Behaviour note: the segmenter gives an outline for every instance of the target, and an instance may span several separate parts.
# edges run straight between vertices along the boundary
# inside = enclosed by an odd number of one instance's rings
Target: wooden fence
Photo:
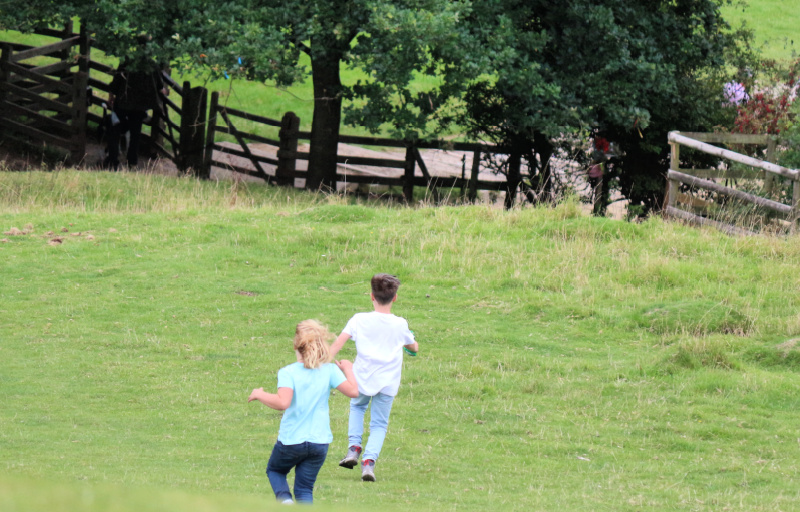
[[[20,44],[2,43],[0,57],[0,123],[5,132],[43,142],[67,150],[73,162],[79,162],[85,153],[87,130],[86,119],[88,100],[89,52],[89,41],[85,31],[74,35],[70,22],[63,31],[43,30],[40,34],[56,37],[60,41],[41,47],[32,47]]]
[[[774,160],[777,142],[768,135],[685,133],[674,131],[667,136],[671,147],[670,169],[668,175],[667,205],[664,214],[700,225],[709,225],[731,234],[752,234],[749,230],[727,222],[721,222],[704,215],[698,215],[696,210],[706,213],[711,203],[696,199],[689,194],[681,194],[679,188],[700,189],[732,198],[776,214],[790,223],[790,229],[794,231],[800,215],[800,171],[780,166],[768,160]],[[781,178],[791,180],[792,186],[791,205],[711,181],[715,178],[722,178],[732,182],[736,180],[756,180],[762,182],[765,195],[773,195],[776,180]],[[742,170],[723,169],[680,169],[680,150],[682,146],[750,167]],[[713,143],[734,144],[753,144],[766,146],[766,160],[755,158],[713,145]],[[677,207],[681,203],[695,211],[688,211]]]
[[[365,147],[400,148],[404,150],[404,158],[380,158],[338,154],[336,163],[341,164],[335,180],[341,184],[360,184],[383,185],[402,188],[405,200],[412,201],[414,187],[423,187],[431,191],[436,199],[443,188],[451,191],[457,188],[459,196],[474,201],[479,190],[509,191],[509,182],[478,179],[482,158],[486,155],[506,154],[502,148],[483,144],[454,142],[411,142],[382,138],[359,136],[340,135],[339,143]],[[219,104],[219,94],[215,92],[211,98],[203,171],[206,177],[213,166],[263,179],[268,182],[280,185],[295,185],[295,179],[306,179],[306,171],[298,169],[298,162],[309,160],[309,152],[297,150],[301,141],[310,141],[311,133],[299,130],[300,120],[293,112],[286,113],[280,121],[259,116],[224,106]],[[472,153],[471,169],[468,176],[464,167],[461,176],[432,176],[419,149],[443,149]],[[278,129],[278,138],[271,138],[247,132],[237,127],[240,119]],[[363,166],[383,169],[386,175],[365,175],[347,171],[350,166]],[[250,148],[253,142],[274,148],[274,157],[255,152]],[[219,153],[235,156],[248,162],[252,167],[221,160]],[[236,141],[235,145],[225,145],[216,141],[216,133],[231,135]]]
[[[307,176],[298,163],[309,160],[309,152],[298,150],[301,142],[310,141],[310,133],[299,130],[300,120],[291,112],[278,121],[220,105],[218,92],[212,95],[209,109],[207,89],[185,82],[180,86],[165,72],[164,77],[171,93],[162,98],[162,105],[145,124],[141,142],[143,152],[162,156],[173,161],[180,170],[190,170],[202,178],[209,178],[213,166],[256,177],[273,184],[292,186]],[[67,149],[72,165],[83,164],[92,129],[103,122],[101,106],[107,100],[114,69],[91,59],[91,41],[82,25],[81,34],[75,34],[71,22],[61,30],[40,30],[35,33],[57,38],[57,42],[37,48],[14,43],[0,43],[0,128],[8,135],[44,143]],[[384,185],[401,188],[407,201],[412,200],[415,187],[425,187],[438,200],[442,190],[455,191],[464,199],[474,200],[479,190],[506,192],[506,205],[512,204],[522,181],[517,177],[503,181],[479,179],[482,161],[507,153],[503,148],[484,144],[453,142],[413,142],[379,138],[341,135],[340,142],[365,147],[402,148],[401,158],[379,158],[341,154],[336,157],[340,165],[336,178],[339,183]],[[445,149],[465,153],[460,176],[439,176],[431,174],[420,150]],[[277,137],[269,138],[236,128],[242,119],[277,129]],[[250,149],[253,143],[274,147],[274,156],[266,156]],[[354,166],[381,169],[374,175],[366,175],[351,171]],[[232,161],[220,161],[220,154],[243,158],[249,165],[239,165]],[[217,142],[217,133],[232,136],[237,143],[232,145]],[[467,155],[471,155],[471,167],[466,169]],[[46,58],[51,60],[45,64],[40,61]]]
[[[38,48],[15,43],[0,43],[0,127],[6,134],[16,138],[41,142],[67,150],[70,155],[69,162],[75,165],[83,163],[92,133],[91,126],[98,126],[103,122],[101,105],[107,102],[114,69],[91,59],[91,40],[82,26],[80,34],[73,33],[72,23],[68,23],[63,30],[37,30],[36,34],[57,38],[59,41]],[[166,72],[162,75],[168,92],[166,96],[160,93],[160,106],[144,124],[141,142],[142,151],[151,155],[159,155],[173,161],[179,169],[200,168],[203,164],[207,102],[205,88],[191,86],[186,81],[181,88]]]

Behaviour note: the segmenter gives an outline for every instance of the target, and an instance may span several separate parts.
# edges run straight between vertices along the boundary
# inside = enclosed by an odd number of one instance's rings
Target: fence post
[[[63,41],[70,38],[73,36],[73,24],[72,20],[68,20],[64,25],[61,37]],[[53,74],[53,76],[57,76],[60,81],[66,81],[72,76],[71,67]],[[61,61],[70,61],[71,46],[55,54]],[[73,93],[71,99],[68,93],[60,93],[57,101],[68,103],[75,98]],[[57,114],[55,117],[67,121],[67,114]],[[77,104],[73,104],[73,109],[77,108]]]
[[[509,155],[508,166],[508,172],[506,184],[506,195],[504,203],[504,207],[510,210],[513,206],[515,201],[517,188],[521,181],[521,153],[512,149],[512,153]]]
[[[800,182],[796,178],[793,182],[792,216],[791,223],[791,232],[795,233],[797,229],[798,220],[800,220]]]
[[[774,190],[774,182],[775,178],[774,174],[767,171],[763,171],[765,180],[764,184],[765,188],[765,192],[768,197],[772,197]],[[775,163],[776,159],[776,148],[777,144],[774,138],[771,137],[767,145],[766,155],[766,159],[768,162]]]
[[[214,91],[211,96],[206,134],[205,148],[202,168],[197,170],[196,176],[204,180],[210,178],[210,172],[212,167],[215,138],[217,114],[217,110],[219,98],[219,92]]]
[[[87,96],[88,74],[82,71],[78,71],[74,76],[72,99],[72,116],[71,123],[73,131],[72,139],[70,160],[74,164],[81,162],[85,156],[86,152],[87,138]]]
[[[78,62],[79,70],[88,73],[90,72],[91,48],[90,37],[89,39],[88,31],[84,23],[81,23],[79,35],[79,60]]]
[[[414,180],[416,161],[414,147],[412,143],[408,142],[406,148],[404,175],[403,194],[407,203],[411,204],[413,200]]]
[[[286,112],[282,118],[279,134],[278,163],[276,170],[276,183],[281,186],[293,186],[297,160],[296,155],[298,147],[298,135],[300,123],[300,118],[293,112]]]
[[[0,46],[1,50],[0,51],[0,118],[5,117],[6,109],[4,104],[6,100],[7,94],[4,86],[8,83],[8,75],[9,77],[8,66],[11,60],[13,49],[9,43],[2,43]]]
[[[674,180],[668,179],[667,206],[671,207],[675,207],[677,203],[678,187],[678,182]],[[679,158],[680,152],[680,147],[678,143],[670,142],[670,170],[678,171],[680,162]]]
[[[474,151],[471,172],[471,176],[469,186],[468,199],[473,202],[477,199],[478,185],[478,179],[480,167],[481,151],[480,149]]]
[[[192,88],[189,82],[185,81],[183,87],[179,141],[178,166],[181,171],[193,170],[195,174],[203,173],[204,157],[204,146],[206,131],[206,116],[207,90],[203,87],[196,87]]]

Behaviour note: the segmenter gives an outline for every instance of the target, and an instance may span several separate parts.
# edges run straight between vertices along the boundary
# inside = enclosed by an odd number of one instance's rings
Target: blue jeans
[[[306,442],[293,445],[285,445],[278,440],[274,447],[266,469],[267,475],[277,500],[282,501],[293,498],[287,482],[287,475],[294,466],[295,470],[294,493],[297,502],[313,503],[313,488],[318,474],[326,458],[329,445]]]
[[[367,408],[372,400],[370,415],[369,437],[367,444],[363,451],[362,460],[370,459],[376,462],[385,439],[391,410],[394,397],[380,393],[374,396],[369,396],[359,393],[358,398],[352,398],[350,402],[349,429],[349,446],[362,446],[362,439],[364,428],[364,418]]]

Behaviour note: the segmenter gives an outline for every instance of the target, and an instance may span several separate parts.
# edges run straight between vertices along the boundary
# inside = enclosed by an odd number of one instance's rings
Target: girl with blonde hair
[[[327,341],[332,337],[327,328],[314,320],[306,320],[297,324],[293,347],[298,361],[278,370],[278,389],[276,394],[267,393],[261,388],[253,389],[247,402],[257,400],[271,408],[283,411],[278,437],[269,460],[266,471],[277,500],[283,503],[293,503],[287,480],[288,472],[295,467],[294,497],[298,502],[313,503],[313,488],[318,474],[325,460],[329,445],[333,439],[330,422],[328,401],[331,389],[335,388],[352,399],[359,395],[351,361],[343,360],[330,364],[330,351]]]

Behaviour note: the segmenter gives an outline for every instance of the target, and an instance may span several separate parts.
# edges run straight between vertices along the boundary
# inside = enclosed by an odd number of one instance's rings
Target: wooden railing
[[[411,142],[382,138],[360,136],[340,135],[339,142],[358,146],[405,149],[403,158],[380,158],[339,154],[336,161],[340,165],[336,177],[338,183],[383,185],[402,188],[405,199],[411,202],[415,187],[423,187],[433,192],[436,199],[442,189],[458,189],[461,197],[474,201],[479,190],[507,191],[508,182],[482,180],[478,178],[482,156],[486,154],[506,153],[503,148],[484,144],[440,141],[428,142]],[[279,121],[224,106],[219,104],[219,94],[215,92],[211,98],[205,152],[205,173],[209,174],[212,166],[260,178],[270,183],[293,186],[295,179],[306,179],[306,171],[298,169],[297,162],[309,160],[309,152],[298,150],[299,141],[309,141],[312,133],[299,130],[300,119],[290,111]],[[419,149],[443,149],[472,153],[472,163],[468,177],[464,167],[461,176],[433,176],[429,170]],[[238,120],[244,120],[268,126],[279,133],[277,138],[271,138],[247,132],[237,127]],[[352,166],[364,166],[386,170],[380,175],[366,175],[347,171]],[[274,156],[263,155],[250,149],[253,142],[274,148]],[[236,144],[227,145],[217,142],[215,136],[218,132],[235,138]],[[244,159],[239,163],[225,162],[220,159],[220,154],[225,154]]]
[[[89,41],[87,33],[73,34],[71,22],[63,31],[48,30],[39,32],[62,40],[39,48],[10,43],[0,43],[0,126],[8,135],[33,139],[67,150],[73,163],[80,162],[84,156],[87,141],[86,115],[88,102],[89,50]]]
[[[73,24],[68,22],[63,31],[50,29],[36,30],[36,34],[56,38],[60,40],[38,48],[11,42],[0,43],[0,129],[12,137],[46,143],[69,151],[71,164],[83,164],[91,133],[90,127],[103,123],[101,106],[107,102],[114,69],[90,58],[91,41],[82,26],[79,34],[73,33]],[[205,87],[192,87],[186,81],[181,88],[165,71],[163,77],[168,94],[164,96],[160,91],[160,105],[145,123],[141,143],[142,150],[152,155],[159,155],[173,161],[180,170],[201,169],[203,165],[207,104]]]
[[[765,135],[694,133],[683,133],[674,131],[669,133],[668,140],[671,147],[670,169],[668,173],[668,183],[666,215],[701,225],[709,225],[731,234],[751,234],[751,230],[726,222],[721,222],[708,217],[678,208],[679,203],[687,204],[691,207],[693,202],[690,195],[680,195],[681,184],[693,189],[701,189],[719,194],[766,210],[784,218],[789,224],[791,232],[795,230],[800,214],[800,171],[786,168],[769,161],[775,157],[776,143],[775,138]],[[740,180],[755,180],[763,182],[764,195],[772,195],[776,180],[780,178],[791,180],[792,186],[791,204],[785,204],[775,200],[711,181],[715,178],[722,178],[729,181]],[[680,169],[680,151],[681,145],[722,159],[728,162],[735,162],[753,169],[733,170],[726,167],[719,169]],[[711,143],[738,144],[754,144],[766,146],[766,161],[716,146]],[[701,200],[696,209],[706,210],[709,205]]]

